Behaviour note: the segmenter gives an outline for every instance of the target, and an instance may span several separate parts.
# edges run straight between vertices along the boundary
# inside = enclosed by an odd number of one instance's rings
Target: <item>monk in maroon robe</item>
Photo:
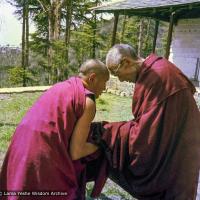
[[[115,122],[104,125],[105,131],[103,135],[103,139],[107,144],[110,149],[105,151],[109,154],[110,168],[110,177],[133,196],[141,200],[191,200],[195,199],[198,181],[200,160],[200,114],[193,96],[195,88],[188,79],[174,64],[163,58],[152,54],[145,59],[138,57],[133,49],[130,45],[122,44],[117,44],[108,52],[106,60],[107,66],[112,74],[118,77],[120,81],[135,82],[132,110],[134,116],[133,120],[126,122]]]
[[[90,174],[85,172],[86,164],[96,158],[98,154],[95,156],[98,147],[92,144],[87,142],[90,125],[95,115],[96,110],[95,101],[105,88],[106,81],[109,79],[109,73],[105,65],[101,62],[97,60],[89,60],[80,67],[80,77],[73,77],[68,80],[56,84],[44,93],[29,110],[16,129],[14,134],[3,164],[0,176],[0,190],[3,196],[0,199],[16,200],[17,199],[50,199],[55,200],[59,199],[74,200],[78,200],[85,199],[85,181],[93,179],[91,176],[87,178]],[[95,174],[95,170],[90,172]],[[23,192],[27,194],[23,197]]]

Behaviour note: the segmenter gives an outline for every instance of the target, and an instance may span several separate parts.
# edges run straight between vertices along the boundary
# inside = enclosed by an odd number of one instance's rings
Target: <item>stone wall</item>
[[[118,95],[123,96],[132,96],[134,89],[134,85],[133,83],[125,82],[120,82],[117,77],[111,76],[109,82],[108,80],[106,92],[109,93]],[[196,101],[199,108],[200,110],[200,87],[196,87],[196,92],[194,96]]]
[[[125,82],[120,82],[117,77],[111,76],[109,82],[108,80],[106,92],[122,96],[132,96],[134,87],[134,84],[133,83]]]

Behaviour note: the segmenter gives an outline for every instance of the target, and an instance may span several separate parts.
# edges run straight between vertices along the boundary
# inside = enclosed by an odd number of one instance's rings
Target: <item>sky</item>
[[[21,38],[21,31],[22,27],[21,22],[17,20],[17,18],[14,14],[15,8],[9,4],[4,0],[0,0],[0,45],[5,45],[20,46]]]
[[[16,15],[14,14],[15,10],[16,10],[14,6],[12,6],[4,0],[0,0],[0,46],[7,46],[5,45],[15,46],[19,47],[21,43],[22,24],[22,20],[18,20]],[[30,32],[34,32],[34,28],[33,24],[30,24]]]
[[[0,46],[10,45],[11,46],[20,46],[21,40],[22,25],[22,21],[19,21],[15,15],[14,16],[15,9],[16,8],[12,6],[4,0],[0,0]],[[30,32],[34,32],[34,28],[33,24],[30,24]],[[113,0],[111,1],[115,1],[117,0]]]

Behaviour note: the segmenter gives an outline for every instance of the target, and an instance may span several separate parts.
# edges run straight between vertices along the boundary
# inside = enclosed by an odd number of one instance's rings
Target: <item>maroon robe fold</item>
[[[195,89],[188,79],[171,63],[165,59],[151,54],[145,61],[136,82],[133,100],[133,114],[135,119],[127,122],[109,123],[103,126],[107,129],[103,136],[103,138],[111,149],[112,159],[111,170],[111,178],[136,198],[144,200],[156,200],[160,199],[165,200],[190,200],[195,199],[198,179],[200,160],[200,114],[193,96]]]
[[[85,182],[92,179],[90,173],[95,174],[94,171],[86,172],[87,161],[89,164],[92,160],[97,158],[98,153],[79,160],[73,163],[69,154],[69,141],[75,125],[77,121],[83,113],[85,102],[86,91],[80,78],[76,77],[69,78],[69,80],[56,84],[43,94],[27,113],[17,128],[14,134],[3,164],[0,176],[0,191],[10,191],[51,192],[63,192],[64,196],[60,195],[34,196],[35,195],[27,196],[26,199],[37,199],[41,198],[54,200],[59,199],[73,200],[78,199],[78,200],[85,199]],[[24,196],[4,196],[0,198],[12,200],[25,198]],[[95,188],[98,189],[98,184]],[[95,175],[97,179],[99,177]],[[92,162],[90,165],[93,166]]]

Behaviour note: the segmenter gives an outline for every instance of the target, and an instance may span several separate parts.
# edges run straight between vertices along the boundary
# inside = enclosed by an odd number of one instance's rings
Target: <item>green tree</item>
[[[23,8],[24,2],[27,7],[28,5],[29,16],[34,23],[36,28],[35,34],[31,34],[30,42],[28,40],[27,33],[29,29],[27,26],[28,22],[28,17],[24,17],[24,29],[27,30],[23,37],[24,41],[21,46],[28,44],[26,48],[23,47],[24,59],[26,58],[27,54],[36,55],[38,66],[35,67],[35,71],[39,71],[43,69],[43,72],[48,74],[47,82],[50,84],[65,79],[76,71],[77,73],[77,67],[84,61],[89,58],[98,58],[104,61],[107,52],[110,47],[110,43],[113,24],[113,19],[104,19],[102,14],[96,15],[90,8],[100,5],[104,0],[78,0],[74,1],[70,0],[14,0],[15,4],[19,11],[18,13],[21,18],[28,15]],[[128,43],[134,45],[139,55],[144,56],[150,53],[152,49],[152,45],[154,29],[154,21],[150,19],[136,17],[120,16],[116,38],[116,42]],[[33,64],[28,62],[25,66],[30,65],[29,69],[33,74]],[[29,45],[30,47],[30,51],[34,53],[29,53]],[[24,60],[23,63],[27,63]]]
[[[22,82],[23,86],[26,86],[26,69],[28,68],[29,64],[29,4],[30,4],[32,0],[28,1],[29,0],[16,0],[12,1],[8,0],[9,3],[17,8],[16,12],[14,13],[20,18],[18,19],[22,19],[22,49],[21,62],[21,66],[23,70],[22,78]]]

